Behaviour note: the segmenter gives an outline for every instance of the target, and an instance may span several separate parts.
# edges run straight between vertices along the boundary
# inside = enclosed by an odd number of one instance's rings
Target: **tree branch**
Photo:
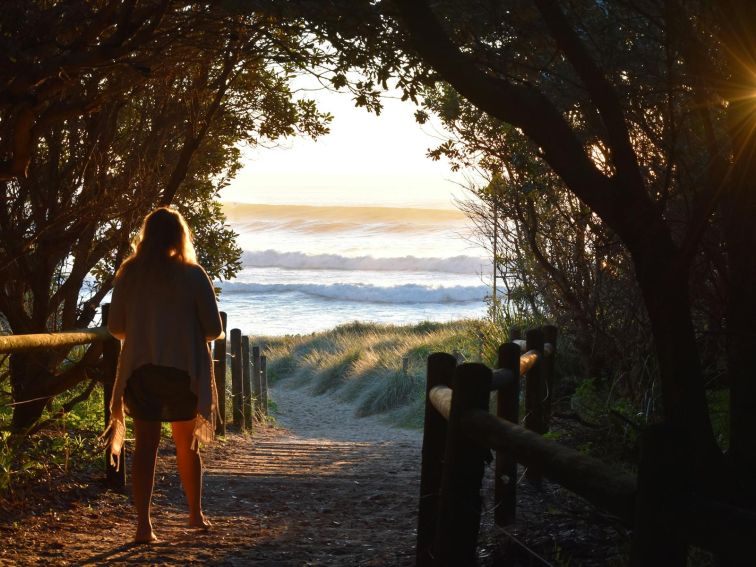
[[[413,44],[419,55],[461,94],[476,106],[491,115],[522,130],[543,152],[543,158],[575,194],[603,219],[620,236],[632,252],[655,249],[670,253],[674,247],[670,234],[642,186],[637,185],[637,177],[627,178],[621,175],[611,180],[602,174],[588,156],[583,144],[557,108],[538,90],[532,86],[516,84],[488,75],[478,68],[474,59],[460,51],[451,41],[427,3],[419,0],[394,0]]]
[[[618,173],[629,182],[627,190],[642,191],[644,186],[643,180],[639,170],[637,157],[631,144],[628,129],[616,91],[613,86],[594,62],[585,46],[569,23],[555,0],[534,0],[556,43],[583,82],[602,119],[607,131],[609,146],[612,150],[613,161]]]
[[[171,204],[181,184],[185,179],[192,157],[205,137],[212,124],[213,118],[220,108],[226,93],[231,82],[229,78],[234,68],[235,59],[230,47],[224,61],[224,66],[216,82],[218,84],[217,91],[205,114],[203,123],[196,135],[189,132],[180,153],[177,163],[167,184],[162,193],[159,205],[164,206]]]
[[[30,436],[46,427],[48,425],[72,410],[77,404],[88,399],[97,384],[97,380],[92,379],[85,390],[82,393],[68,401],[58,412],[46,420],[37,423],[30,428],[26,433],[27,436]]]

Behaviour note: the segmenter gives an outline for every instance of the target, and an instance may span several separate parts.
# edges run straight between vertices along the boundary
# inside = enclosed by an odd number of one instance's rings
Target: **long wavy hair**
[[[159,207],[146,216],[139,232],[132,244],[132,253],[123,261],[116,274],[116,281],[120,280],[128,270],[130,274],[134,271],[139,277],[162,272],[174,265],[197,263],[196,252],[192,241],[191,232],[183,216],[177,210],[167,207]]]

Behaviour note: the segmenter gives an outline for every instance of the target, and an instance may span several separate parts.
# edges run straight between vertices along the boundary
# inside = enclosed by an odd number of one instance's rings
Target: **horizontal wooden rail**
[[[526,466],[537,465],[543,472],[544,476],[581,496],[596,505],[619,517],[627,526],[632,526],[635,512],[635,497],[637,486],[635,478],[629,474],[613,469],[597,459],[545,438],[520,426],[481,411],[474,411],[463,417],[462,421],[469,434],[492,449],[511,451],[517,460]]]
[[[111,337],[106,327],[100,327],[56,333],[48,333],[0,336],[0,353],[14,353],[37,349],[46,349],[73,346],[103,341]]]
[[[634,566],[661,565],[685,565],[689,544],[704,548],[737,565],[753,563],[752,541],[756,530],[756,510],[732,502],[702,499],[698,485],[686,467],[690,450],[686,436],[668,424],[652,425],[642,431],[639,471],[637,478],[580,452],[542,437],[547,430],[539,420],[528,421],[552,395],[556,327],[528,330],[527,353],[518,340],[499,346],[496,371],[479,364],[458,365],[453,355],[435,352],[429,359],[421,479],[421,497],[416,554],[418,567],[446,567],[475,564],[475,549],[480,517],[481,462],[490,448],[497,451],[494,480],[496,525],[505,526],[515,522],[516,492],[519,476],[516,463],[526,466],[525,479],[539,482],[542,475],[613,515],[633,530],[630,564]],[[525,427],[519,426],[519,371],[530,373],[525,382],[526,406]],[[489,414],[490,391],[497,391],[497,416]],[[521,335],[512,331],[513,340]],[[545,344],[545,335],[553,342]]]
[[[110,420],[110,402],[120,351],[120,342],[109,333],[107,327],[109,304],[102,304],[102,326],[62,332],[15,335],[0,335],[0,354],[12,354],[34,350],[63,348],[103,342],[103,356],[102,361],[105,375],[103,383],[104,425],[108,427]],[[219,337],[214,340],[214,359],[216,384],[219,394],[219,404],[222,418],[218,424],[217,433],[225,435],[225,399],[226,341],[225,331],[227,319],[226,314],[221,311],[221,317],[224,329]],[[106,473],[109,483],[121,489],[126,485],[125,464],[118,470],[110,464],[110,456],[106,450],[105,461]],[[121,458],[124,463],[126,456],[126,446],[124,444]]]
[[[636,479],[632,476],[615,470],[596,459],[547,439],[538,434],[483,411],[470,411],[462,419],[463,426],[469,436],[488,448],[509,451],[524,465],[536,464],[542,469],[545,476],[585,498],[589,501],[617,516],[627,525],[632,526],[635,510]],[[445,386],[435,386],[429,393],[429,399],[439,413],[448,419],[451,406],[452,390]]]
[[[446,386],[435,386],[429,391],[428,396],[434,408],[448,421],[449,418],[452,396],[452,389]]]
[[[520,356],[520,374],[521,376],[525,374],[537,363],[540,356],[539,352],[535,350],[531,350]]]
[[[497,391],[508,388],[513,386],[514,378],[512,371],[508,369],[500,369],[493,370],[491,385],[491,391]]]
[[[104,341],[112,337],[105,326],[63,332],[15,335],[0,335],[0,354],[9,354],[38,349],[48,349],[75,346]],[[215,340],[225,340],[225,333],[224,333]]]
[[[525,342],[519,329],[511,329],[512,342],[498,346],[496,370],[475,363],[458,365],[459,359],[446,353],[434,353],[428,360],[421,482],[416,559],[418,567],[448,567],[474,564],[476,542],[480,518],[480,491],[484,465],[490,449],[496,449],[494,509],[496,525],[504,526],[515,522],[517,463],[527,464],[526,476],[530,482],[538,482],[542,474],[543,463],[506,436],[490,441],[491,431],[480,434],[477,419],[470,423],[471,416],[485,415],[496,423],[511,424],[519,430],[519,413],[521,384],[525,386],[525,426],[537,440],[543,441],[541,434],[548,432],[547,404],[553,392],[553,373],[558,331],[554,326],[528,330]],[[491,391],[496,391],[496,417],[489,415]],[[629,506],[619,506],[623,516],[632,515],[632,493]],[[575,491],[582,480],[563,483]],[[550,476],[559,482],[561,476],[549,469]],[[603,504],[605,500],[600,494],[593,499]],[[582,453],[573,452],[583,459]]]
[[[511,370],[499,368],[493,371],[493,376],[491,384],[491,390],[496,391],[510,386],[513,381],[513,376]],[[525,376],[533,367],[539,359],[540,353],[534,349],[520,356],[520,376]]]
[[[546,342],[544,345],[544,356],[548,357],[553,355],[555,351],[555,347],[552,343]],[[527,348],[525,340],[518,339],[511,341],[520,346],[521,351],[526,351]]]

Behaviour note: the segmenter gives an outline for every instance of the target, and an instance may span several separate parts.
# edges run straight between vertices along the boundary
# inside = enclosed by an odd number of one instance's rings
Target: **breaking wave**
[[[299,270],[309,269],[342,270],[361,271],[436,272],[455,274],[479,274],[490,269],[488,261],[471,256],[455,256],[447,258],[423,257],[408,256],[387,258],[368,256],[347,257],[336,254],[308,254],[301,252],[281,252],[272,250],[244,251],[242,261],[244,266],[260,268],[271,267]]]
[[[303,283],[271,284],[232,282],[220,283],[223,294],[266,294],[299,293],[328,300],[352,302],[405,304],[460,303],[478,302],[483,300],[489,289],[485,286],[462,286],[434,287],[415,284],[408,284],[392,286],[376,286],[369,284],[350,284],[346,283],[326,284]]]

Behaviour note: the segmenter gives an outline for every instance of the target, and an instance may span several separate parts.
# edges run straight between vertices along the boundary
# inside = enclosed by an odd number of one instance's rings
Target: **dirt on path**
[[[160,543],[152,545],[131,545],[136,518],[127,493],[106,490],[97,478],[65,475],[54,485],[36,485],[33,500],[22,506],[22,514],[0,514],[0,565],[145,565],[370,566],[400,567],[413,565],[421,446],[421,432],[390,428],[378,418],[354,418],[354,409],[327,396],[314,396],[307,387],[292,389],[284,382],[272,390],[278,427],[257,427],[251,435],[230,434],[204,450],[204,508],[214,527],[206,533],[186,528],[187,512],[176,471],[172,443],[168,438],[161,445],[152,517]],[[546,482],[539,486],[518,484],[518,523],[505,531],[492,525],[492,467],[488,467],[483,487],[484,505],[478,549],[479,567],[539,565],[579,565],[593,567],[624,565],[623,550],[627,537],[617,530],[617,523],[559,486]]]
[[[161,446],[153,505],[153,521],[160,543],[149,545],[129,545],[134,529],[134,511],[126,494],[102,490],[102,486],[77,487],[68,498],[54,498],[11,525],[1,525],[0,565],[83,565],[118,564],[303,566],[412,565],[419,476],[420,433],[386,427],[378,418],[355,419],[352,408],[340,404],[326,396],[313,396],[306,388],[290,389],[284,383],[271,391],[277,405],[278,428],[258,428],[250,435],[230,434],[204,451],[204,507],[214,526],[207,534],[186,528],[186,506],[175,470],[172,443],[167,439]]]

